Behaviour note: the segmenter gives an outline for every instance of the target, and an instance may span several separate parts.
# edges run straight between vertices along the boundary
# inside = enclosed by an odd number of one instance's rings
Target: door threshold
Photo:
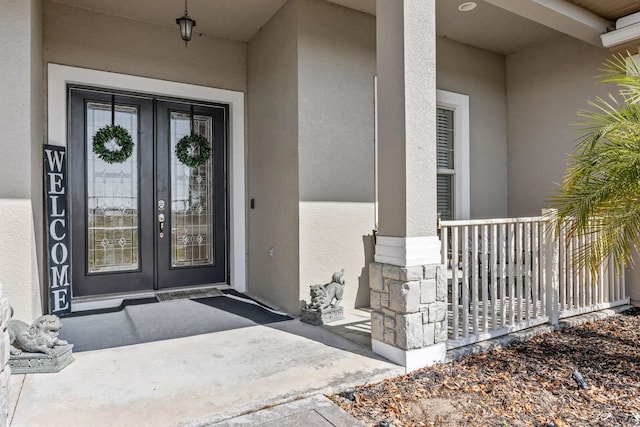
[[[190,286],[184,286],[170,287],[164,288],[160,290],[157,290],[153,293],[158,294],[179,291],[192,291],[196,290],[217,289],[222,290],[233,289],[231,286],[225,283],[218,283],[214,284],[206,284]]]
[[[177,291],[190,291],[211,289],[213,288],[221,290],[233,289],[234,288],[224,282],[219,284],[209,284],[168,288],[159,290],[131,293],[115,294],[98,296],[82,297],[76,299],[72,299],[72,313],[106,309],[112,309],[121,306],[125,300],[133,300],[151,298],[157,298],[157,295]]]

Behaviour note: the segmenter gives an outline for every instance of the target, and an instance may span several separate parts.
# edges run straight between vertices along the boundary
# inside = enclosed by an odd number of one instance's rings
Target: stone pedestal
[[[332,322],[344,319],[343,308],[344,307],[338,306],[334,307],[330,307],[321,311],[305,309],[302,309],[301,314],[301,321],[314,325],[321,325]]]
[[[8,324],[12,316],[12,310],[8,300],[3,294],[2,286],[0,283],[0,426],[8,426],[9,400],[9,391],[11,370],[9,366],[9,335],[7,330]]]
[[[55,373],[60,371],[74,361],[72,353],[73,344],[55,347],[53,354],[33,353],[23,353],[19,355],[11,355],[9,359],[9,364],[11,368],[11,373],[16,374],[47,373]]]

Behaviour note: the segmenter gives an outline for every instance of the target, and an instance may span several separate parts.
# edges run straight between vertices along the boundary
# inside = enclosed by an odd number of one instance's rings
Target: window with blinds
[[[455,174],[454,157],[454,111],[448,109],[437,107],[437,209],[441,219],[446,220],[454,219],[454,178]]]

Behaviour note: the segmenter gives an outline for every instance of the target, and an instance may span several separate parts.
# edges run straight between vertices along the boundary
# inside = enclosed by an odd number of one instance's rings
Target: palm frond
[[[602,82],[616,84],[620,90],[617,96],[612,94],[605,98],[599,98],[589,103],[593,110],[581,111],[583,135],[579,139],[575,152],[571,157],[562,187],[555,196],[550,199],[551,207],[557,210],[550,218],[557,222],[556,231],[566,233],[568,238],[579,237],[582,242],[575,254],[575,260],[579,267],[587,265],[593,274],[607,260],[613,256],[618,269],[631,262],[631,254],[633,247],[640,243],[640,64],[624,55],[616,55],[604,65]]]

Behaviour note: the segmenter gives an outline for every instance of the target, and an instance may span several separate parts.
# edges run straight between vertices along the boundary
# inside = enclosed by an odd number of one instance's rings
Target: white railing
[[[558,239],[552,238],[551,227],[546,217],[538,217],[456,221],[442,221],[440,230],[442,263],[447,265],[449,273],[449,336],[448,347],[453,348],[488,339],[548,322],[554,324],[561,318],[628,303],[624,290],[624,276],[615,272],[612,260],[594,277],[585,270],[574,270],[571,253],[580,242],[577,238],[567,242],[566,235],[560,235]]]
[[[578,268],[574,259],[575,249],[588,242],[594,236],[568,237],[566,230],[561,230],[558,237],[559,254],[558,259],[558,317],[563,318],[624,304],[629,302],[625,292],[625,282],[624,271],[618,271],[615,265],[615,259],[611,257],[599,267],[595,275],[591,273],[587,267]]]

